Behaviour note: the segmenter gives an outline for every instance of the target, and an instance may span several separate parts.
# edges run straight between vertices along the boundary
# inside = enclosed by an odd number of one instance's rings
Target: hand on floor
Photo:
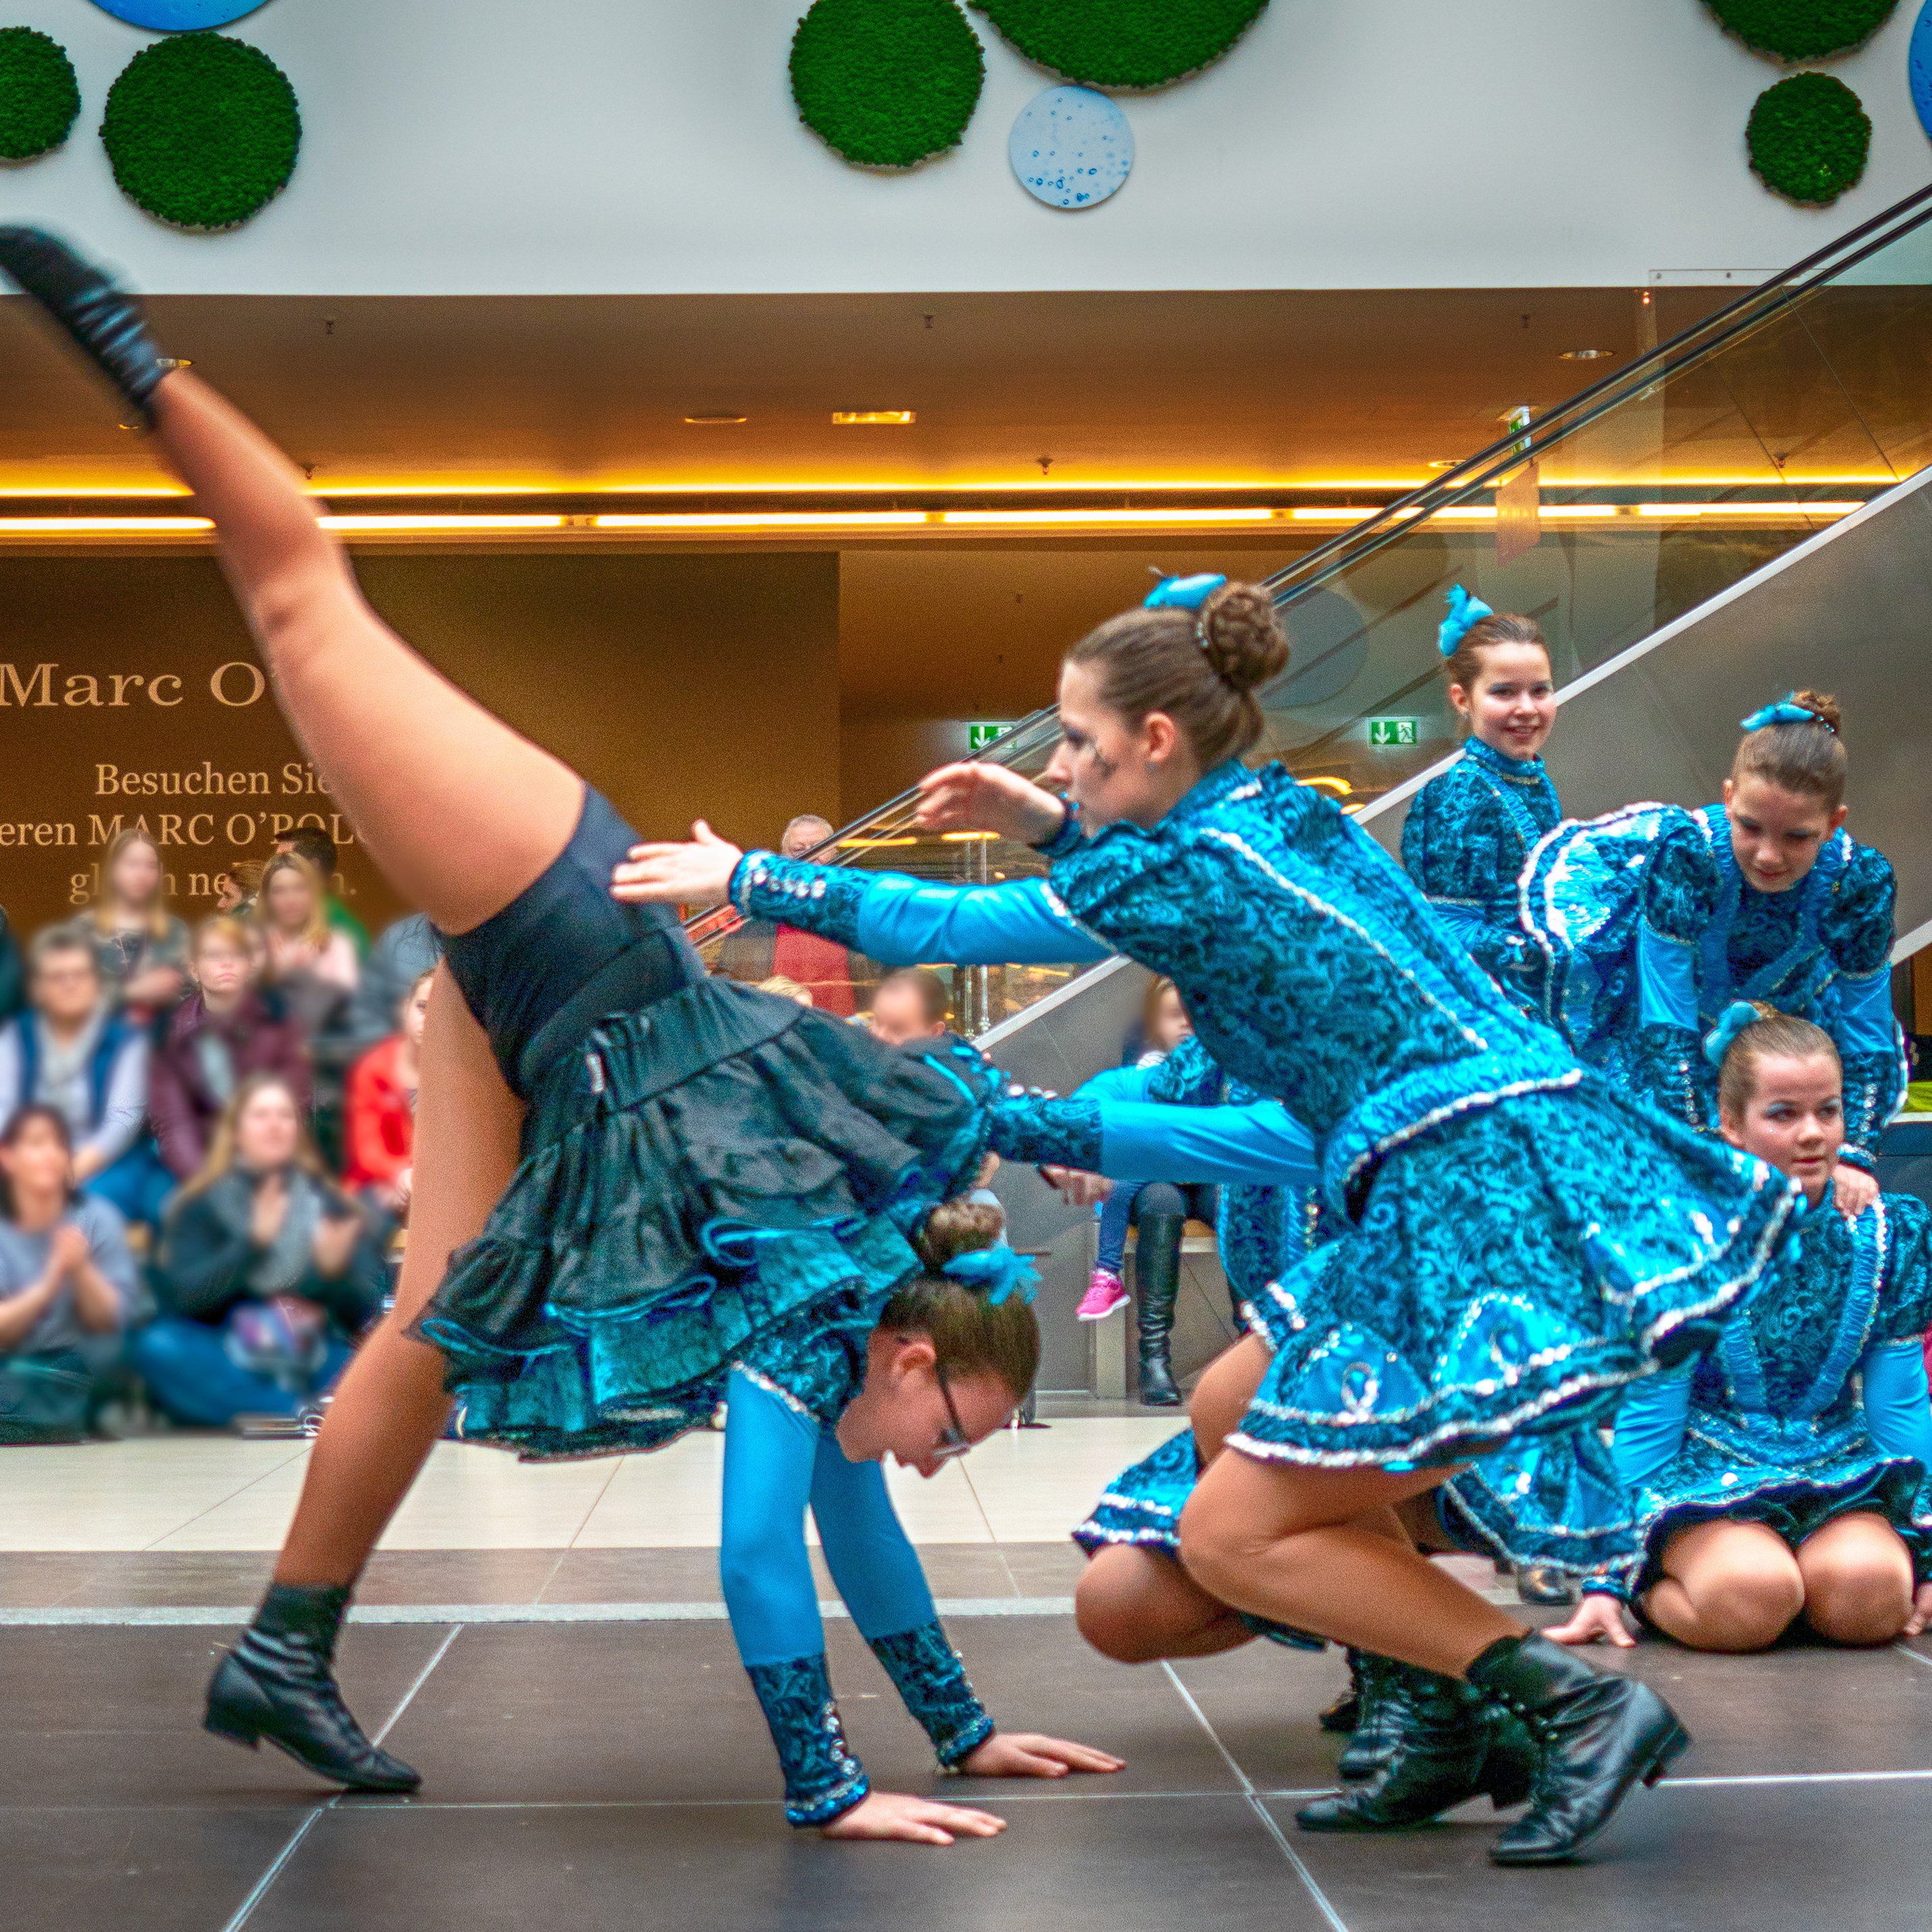
[[[1932,1622],[1932,1581],[1918,1586],[1916,1592],[1912,1610],[1900,1633],[1903,1636],[1911,1637],[1921,1634]]]
[[[1038,1734],[996,1732],[960,1762],[957,1768],[962,1774],[978,1777],[1028,1777],[1057,1778],[1072,1772],[1112,1773],[1124,1768],[1125,1760],[1090,1747]]]
[[[1612,1597],[1598,1592],[1585,1594],[1574,1616],[1563,1624],[1546,1627],[1540,1634],[1551,1641],[1579,1646],[1602,1639],[1619,1648],[1634,1647],[1635,1640],[1628,1626],[1623,1606]]]
[[[932,1802],[908,1795],[874,1790],[850,1810],[821,1828],[828,1839],[893,1840],[944,1846],[953,1844],[956,1836],[992,1837],[1006,1829],[1005,1820],[985,1811]]]

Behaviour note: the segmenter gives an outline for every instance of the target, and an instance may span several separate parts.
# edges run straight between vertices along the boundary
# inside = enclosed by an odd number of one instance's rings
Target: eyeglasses
[[[953,1460],[968,1453],[974,1445],[965,1431],[955,1403],[944,1366],[935,1363],[934,1372],[949,1419],[948,1426],[938,1438],[932,1459],[936,1462]]]

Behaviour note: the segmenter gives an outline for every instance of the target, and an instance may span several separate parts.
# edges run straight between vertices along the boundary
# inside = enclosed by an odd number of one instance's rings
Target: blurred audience
[[[388,1037],[401,1003],[422,976],[432,971],[443,956],[442,939],[424,914],[412,914],[392,922],[376,939],[362,968],[350,1021],[350,1033],[358,1045],[368,1046]]]
[[[146,833],[132,829],[119,832],[110,844],[103,865],[99,898],[86,920],[103,985],[116,1000],[145,1017],[168,1010],[180,998],[185,986],[188,933],[183,922],[166,909],[164,872],[159,850]]]
[[[292,1010],[311,1039],[326,1032],[341,1030],[360,976],[356,950],[348,936],[329,927],[326,916],[325,896],[319,875],[307,859],[286,852],[270,860],[264,870],[255,916],[266,948],[269,981],[282,991]]]
[[[75,1194],[70,1181],[74,1148],[66,1120],[52,1107],[32,1102],[16,1110],[0,1136],[0,1443],[74,1441],[85,1434],[97,1382],[118,1364],[134,1300],[136,1276],[121,1216],[104,1201]]]
[[[338,872],[339,856],[334,842],[318,826],[300,826],[278,836],[274,841],[277,854],[292,854],[306,860],[316,871],[322,890],[324,917],[330,927],[349,939],[359,961],[366,959],[371,950],[370,936],[362,922],[334,893],[334,884]]]
[[[413,1136],[423,1031],[434,972],[433,968],[421,974],[398,1006],[398,1031],[364,1054],[353,1066],[347,1090],[345,1186],[365,1198],[392,1224],[406,1216],[411,1193]]]
[[[251,1074],[270,1072],[282,1078],[305,1108],[310,1099],[310,1070],[303,1030],[278,988],[262,986],[261,953],[247,926],[232,916],[218,915],[203,922],[196,934],[190,964],[194,990],[166,1021],[152,1053],[148,1108],[163,1162],[177,1180],[189,1180],[201,1169],[208,1156],[216,1124],[242,1081]]]
[[[813,1007],[815,1003],[811,990],[784,975],[775,975],[758,983],[758,990],[790,1000],[807,1008]]]
[[[719,952],[719,970],[734,979],[757,986],[774,976],[784,976],[811,992],[817,1009],[842,1018],[852,1018],[859,1007],[857,987],[868,985],[878,976],[876,966],[835,942],[782,923],[748,920],[724,941]],[[785,827],[779,846],[784,857],[804,858],[835,836],[830,821],[817,814],[795,816]]]
[[[73,1180],[88,1193],[110,1202],[128,1220],[153,1224],[174,1184],[157,1155],[146,1124],[150,1052],[147,1033],[129,1013],[119,1009],[103,982],[91,925],[80,923],[53,927],[38,935],[29,950],[29,1010],[0,1029],[0,1124],[32,1102],[50,1106],[65,1122],[73,1144]]]
[[[222,1428],[243,1415],[298,1416],[331,1389],[349,1360],[354,1342],[380,1313],[386,1280],[382,1257],[362,1215],[326,1176],[303,1121],[299,1097],[284,1078],[264,1072],[244,1078],[221,1116],[206,1165],[182,1192],[169,1216],[156,1277],[165,1312],[136,1340],[136,1357],[154,1403],[176,1422]]]
[[[936,1038],[947,1032],[951,998],[945,981],[935,972],[924,968],[905,968],[890,973],[878,984],[867,1026],[874,1036],[894,1046],[903,1046],[920,1040]]]
[[[23,1009],[26,1001],[25,979],[19,948],[4,908],[0,908],[0,1022],[11,1018]]]

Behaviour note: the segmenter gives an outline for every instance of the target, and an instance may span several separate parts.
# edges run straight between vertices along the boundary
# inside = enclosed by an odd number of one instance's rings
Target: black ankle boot
[[[1669,1707],[1648,1687],[1634,1680],[1598,1671],[1574,1653],[1534,1633],[1498,1641],[1484,1651],[1468,1670],[1470,1684],[1522,1718],[1538,1744],[1540,1760],[1526,1815],[1502,1832],[1490,1856],[1500,1864],[1545,1864],[1574,1858],[1604,1828],[1635,1784],[1654,1784],[1691,1740]]]
[[[1180,1275],[1180,1248],[1186,1225],[1184,1216],[1150,1214],[1139,1222],[1136,1261],[1136,1280],[1138,1305],[1139,1402],[1146,1406],[1178,1406],[1182,1400],[1172,1378],[1169,1350]]]
[[[1357,1730],[1361,1721],[1364,1707],[1364,1666],[1365,1654],[1350,1647],[1346,1652],[1350,1679],[1348,1688],[1318,1716],[1318,1722],[1322,1731],[1347,1736]]]
[[[1537,1758],[1528,1731],[1466,1684],[1390,1660],[1377,1660],[1396,1690],[1382,1694],[1382,1707],[1395,1714],[1398,1726],[1391,1754],[1369,1781],[1318,1799],[1297,1814],[1298,1824],[1310,1831],[1364,1831],[1387,1829],[1421,1823],[1473,1797],[1487,1795],[1498,1810],[1520,1802],[1530,1792]]]
[[[332,1672],[333,1652],[351,1592],[344,1586],[298,1586],[272,1584],[254,1622],[219,1666],[210,1684],[204,1728],[253,1749],[264,1738],[319,1775],[353,1789],[386,1792],[412,1792],[421,1784],[421,1774],[370,1742],[344,1702]]]
[[[176,363],[159,355],[139,303],[118,288],[110,277],[52,235],[33,227],[0,226],[0,268],[38,304],[112,382],[146,422],[152,391]]]
[[[1550,1564],[1536,1564],[1517,1566],[1514,1579],[1518,1599],[1525,1604],[1546,1606],[1568,1606],[1577,1603],[1579,1592],[1577,1582],[1566,1572]]]
[[[1405,1666],[1373,1653],[1351,1652],[1357,1666],[1360,1706],[1354,1733],[1337,1762],[1337,1774],[1346,1782],[1359,1782],[1373,1778],[1395,1755],[1408,1720]]]

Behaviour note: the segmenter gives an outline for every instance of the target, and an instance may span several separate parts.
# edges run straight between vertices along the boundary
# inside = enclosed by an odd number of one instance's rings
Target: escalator
[[[1898,958],[1932,940],[1932,814],[1922,808],[1920,748],[1932,745],[1932,187],[1914,194],[1405,497],[1363,508],[1360,520],[1268,580],[1295,649],[1288,672],[1262,694],[1269,729],[1255,759],[1273,758],[1333,796],[1394,851],[1408,800],[1459,742],[1434,641],[1448,587],[1462,582],[1496,608],[1534,616],[1549,642],[1563,707],[1546,758],[1568,813],[1583,817],[1646,797],[1699,806],[1718,796],[1744,712],[1798,686],[1835,692],[1847,716],[1854,832],[1886,851],[1898,873]],[[952,970],[953,1008],[962,1028],[1018,1078],[1065,1091],[1115,1058],[1145,986],[1142,970],[1118,961],[1077,970],[993,967]],[[1094,1388],[1090,1332],[1074,1324],[1089,1225],[1025,1174],[1003,1185],[1017,1245],[1047,1250],[1043,1388]],[[1020,877],[1043,869],[1036,854],[986,836],[920,834],[904,794],[839,832],[821,858],[964,884]],[[980,755],[1037,775],[1058,736],[1050,709],[1022,721]],[[736,922],[725,912],[694,920],[692,934],[715,961]]]

